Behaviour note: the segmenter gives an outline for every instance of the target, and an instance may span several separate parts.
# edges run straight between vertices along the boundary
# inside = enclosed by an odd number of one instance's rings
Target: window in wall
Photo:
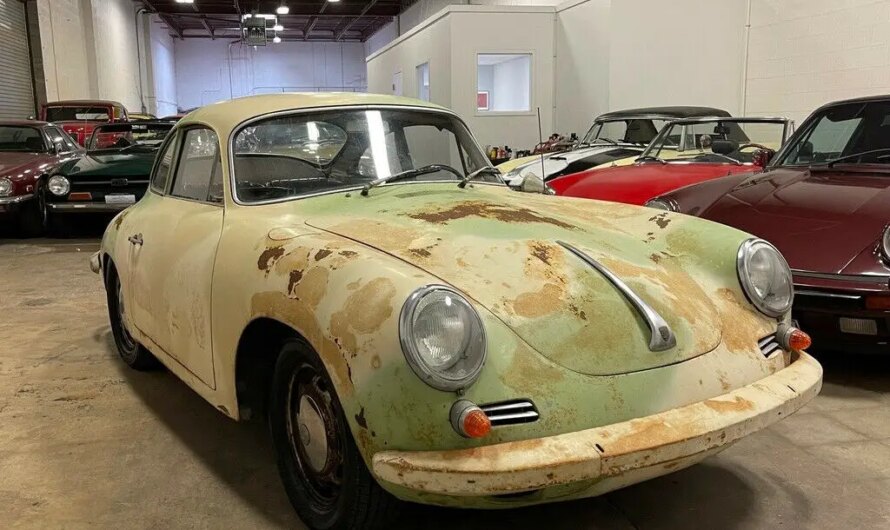
[[[531,54],[478,54],[477,59],[477,111],[484,112],[527,112],[531,110]]]
[[[430,101],[430,92],[429,69],[429,63],[427,62],[421,64],[416,67],[416,76],[417,98],[424,101]]]

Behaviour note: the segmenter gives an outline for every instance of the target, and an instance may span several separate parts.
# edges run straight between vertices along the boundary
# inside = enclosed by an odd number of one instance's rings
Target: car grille
[[[539,413],[532,401],[524,400],[514,400],[480,405],[480,408],[485,412],[493,426],[500,426],[536,422],[539,418]]]
[[[758,341],[758,345],[762,354],[766,357],[768,357],[777,350],[781,350],[775,333],[774,333],[762,338]]]

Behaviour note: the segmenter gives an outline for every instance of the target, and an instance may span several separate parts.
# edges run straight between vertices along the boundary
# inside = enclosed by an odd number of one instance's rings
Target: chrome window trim
[[[225,145],[228,151],[227,157],[231,200],[239,206],[253,206],[282,203],[336,193],[345,193],[362,189],[364,183],[353,187],[335,189],[283,198],[252,202],[244,202],[238,198],[235,175],[234,154],[234,141],[237,135],[245,128],[256,122],[278,117],[331,111],[356,110],[405,110],[443,114],[455,119],[465,127],[474,145],[487,162],[489,167],[494,167],[482,149],[475,136],[464,120],[451,110],[434,108],[422,106],[374,104],[370,105],[350,105],[322,106],[280,110],[251,117],[234,126]],[[442,182],[458,182],[453,179],[449,180],[413,182],[424,184]],[[502,183],[491,183],[475,182],[489,185],[506,186],[502,179]],[[395,185],[406,184],[410,182],[401,182]]]
[[[655,352],[666,351],[676,346],[676,337],[668,324],[661,315],[650,306],[619,278],[607,268],[594,259],[577,248],[563,241],[557,240],[557,243],[599,272],[631,303],[643,319],[650,331],[649,350]]]
[[[859,295],[844,294],[811,290],[799,290],[795,289],[795,296],[801,296],[808,297],[806,296],[840,299],[855,300],[859,300],[863,297]]]
[[[678,150],[685,144],[685,127],[690,124],[718,122],[749,123],[770,123],[783,124],[783,144],[777,152],[778,154],[788,143],[787,139],[784,135],[787,134],[788,126],[791,120],[780,117],[703,117],[701,118],[688,118],[672,120],[664,125],[659,133],[646,148],[641,155],[641,157],[648,156],[654,149],[656,145],[663,141],[663,137],[667,136],[669,131],[674,125],[678,125],[682,126],[682,132]],[[674,163],[669,158],[668,163]]]

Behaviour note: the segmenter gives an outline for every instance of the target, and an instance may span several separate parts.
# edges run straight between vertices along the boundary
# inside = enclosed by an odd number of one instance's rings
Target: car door
[[[218,139],[213,131],[204,127],[191,127],[180,131],[172,143],[177,144],[174,164],[163,195],[151,193],[146,204],[140,204],[138,223],[130,224],[139,230],[130,236],[134,238],[133,262],[131,268],[134,324],[149,337],[156,347],[182,365],[206,385],[215,389],[212,354],[211,319],[211,289],[216,252],[223,224],[222,173]]]

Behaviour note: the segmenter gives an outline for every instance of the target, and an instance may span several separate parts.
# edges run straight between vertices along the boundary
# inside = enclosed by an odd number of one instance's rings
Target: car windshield
[[[890,102],[884,101],[850,103],[829,108],[808,121],[805,127],[776,159],[775,165],[796,166],[812,166],[841,164],[845,165],[868,164],[890,164]]]
[[[43,135],[37,128],[25,126],[0,126],[0,152],[47,152],[47,147]]]
[[[46,108],[46,115],[45,120],[50,122],[73,121],[109,121],[109,116],[110,108],[101,106],[50,106]]]
[[[655,138],[662,127],[666,124],[668,120],[656,119],[622,119],[624,120],[595,121],[579,144],[582,145],[601,144],[605,145],[619,143],[646,146]]]
[[[663,162],[683,162],[744,164],[753,163],[755,153],[760,149],[778,150],[783,143],[787,123],[783,120],[731,120],[684,121],[671,123],[658,137],[642,155],[643,159],[658,159]]]
[[[421,181],[459,180],[458,175],[468,175],[490,164],[462,122],[449,113],[397,108],[357,109],[292,114],[268,118],[240,129],[233,138],[234,170],[237,198],[244,202],[279,200],[310,194],[361,186],[375,180],[408,171],[425,169],[404,180]],[[499,177],[482,173],[476,180],[487,182],[500,182]]]
[[[128,149],[157,150],[173,126],[173,123],[124,123],[122,124],[112,124],[100,126],[95,129],[87,144],[87,150],[112,149]]]

